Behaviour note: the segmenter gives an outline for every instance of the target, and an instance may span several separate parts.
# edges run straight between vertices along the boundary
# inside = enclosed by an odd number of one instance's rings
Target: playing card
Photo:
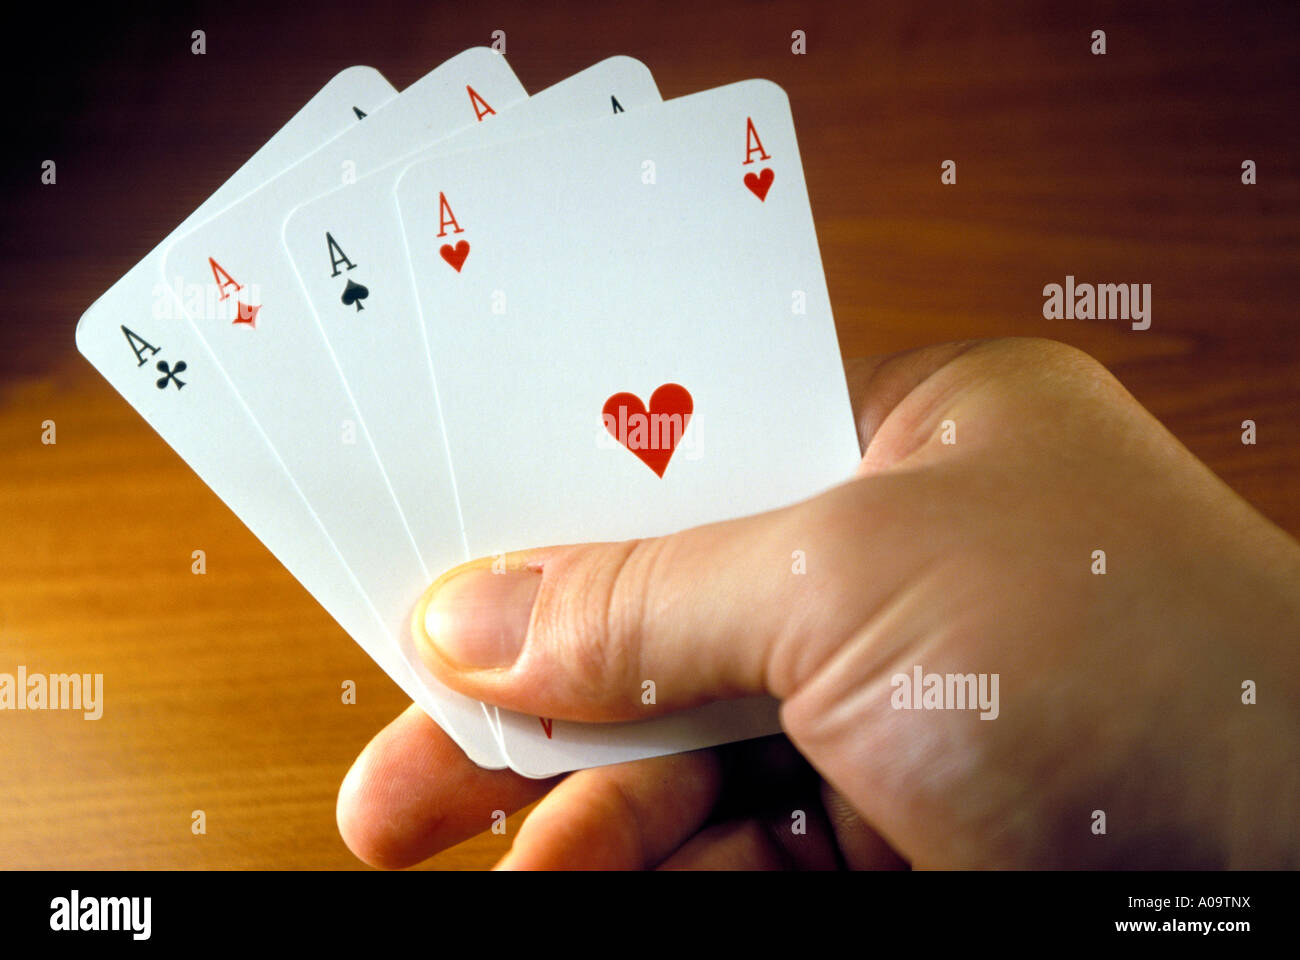
[[[860,455],[788,102],[782,90],[766,81],[746,81],[620,116],[480,150],[421,161],[403,173],[396,190],[437,385],[468,550],[476,555],[556,543],[646,536],[786,505],[849,478]],[[708,707],[669,718],[614,726],[581,725],[501,713],[503,743],[510,766],[530,777],[687,749],[777,730],[775,704],[761,699]]]
[[[468,130],[297,207],[284,223],[284,242],[316,319],[345,380],[428,569],[434,576],[469,558],[461,534],[455,495],[439,500],[429,478],[452,476],[444,444],[437,396],[393,189],[402,170],[417,158],[506,141],[552,127],[632,110],[660,99],[649,69],[633,58],[613,56],[525,100],[489,123]],[[435,680],[409,644],[405,652],[414,671],[428,684]],[[402,384],[400,403],[394,402],[394,383]],[[489,721],[495,723],[496,711],[485,707]]]
[[[164,276],[200,289],[203,295],[186,304],[187,314],[276,452],[384,622],[393,641],[407,628],[410,608],[429,578],[367,431],[315,321],[280,240],[284,217],[301,201],[381,166],[388,159],[494,117],[526,95],[502,57],[485,48],[474,48],[447,61],[366,120],[175,243],[165,253]],[[479,703],[439,685],[417,700],[476,763],[497,766],[499,749]],[[426,495],[432,502],[455,504],[450,477],[427,476]],[[460,537],[453,507],[444,537]],[[393,403],[400,403],[407,384],[392,383]]]
[[[158,280],[167,239],[146,256],[88,309],[76,328],[76,342],[81,352],[407,694],[418,700],[423,691],[389,641],[382,622],[259,429],[203,343],[179,313],[184,291],[171,289]],[[397,93],[373,68],[353,67],[336,76],[172,234],[178,236],[380,108]]]

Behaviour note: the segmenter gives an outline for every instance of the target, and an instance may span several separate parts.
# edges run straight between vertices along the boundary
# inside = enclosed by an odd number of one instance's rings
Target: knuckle
[[[1084,350],[1059,341],[1036,338],[1025,341],[1028,354],[1022,368],[1033,372],[1040,387],[1054,396],[1075,406],[1085,401],[1125,405],[1132,401],[1129,394],[1109,370],[1099,361]]]
[[[609,719],[631,719],[638,716],[641,663],[640,652],[647,596],[658,551],[658,540],[636,540],[583,550],[575,565],[564,572],[565,589],[552,594],[541,615],[562,664],[566,693],[576,707]]]
[[[1041,368],[1061,373],[1092,375],[1107,374],[1102,364],[1084,350],[1064,342],[1045,338],[1029,337],[1001,341],[1011,346],[1025,360]]]

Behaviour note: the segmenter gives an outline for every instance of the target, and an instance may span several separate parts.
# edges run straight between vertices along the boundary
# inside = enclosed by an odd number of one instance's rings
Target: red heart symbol
[[[692,396],[683,386],[669,382],[656,389],[650,399],[649,412],[637,395],[624,392],[613,395],[605,403],[603,409],[603,422],[608,431],[659,476],[663,476],[672,455],[691,418],[693,407]]]
[[[449,244],[445,244],[440,247],[440,256],[459,273],[470,251],[470,246],[467,241],[461,240],[453,247]]]
[[[760,174],[747,173],[744,178],[745,185],[763,202],[774,180],[774,171],[770,168],[764,168]]]

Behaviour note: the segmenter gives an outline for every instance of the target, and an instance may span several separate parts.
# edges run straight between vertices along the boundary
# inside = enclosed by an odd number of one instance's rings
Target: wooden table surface
[[[961,337],[1039,335],[1071,342],[1095,354],[1198,455],[1284,529],[1300,535],[1300,340],[1297,331],[1296,5],[1095,4],[893,4],[699,3],[667,5],[433,4],[386,4],[378,14],[329,5],[165,10],[133,22],[104,9],[65,24],[56,10],[31,34],[21,123],[32,129],[6,146],[5,303],[0,334],[0,671],[104,673],[106,709],[98,722],[56,712],[0,712],[0,867],[358,867],[334,827],[336,787],[358,749],[405,705],[405,698],[73,348],[73,326],[83,310],[190,212],[333,73],[358,61],[374,65],[401,89],[446,57],[506,30],[509,62],[532,92],[611,54],[632,54],[650,66],[666,99],[752,76],[774,79],[790,94],[844,355],[891,351]],[[1070,274],[1082,281],[1152,284],[1152,325],[1139,333],[1121,321],[1042,319],[1043,287]],[[443,853],[430,867],[484,867],[505,851],[507,839],[486,834]],[[57,160],[57,184],[40,184],[41,160]],[[190,32],[207,30],[207,54],[190,54]],[[1257,421],[1258,445],[1240,443],[1242,420]],[[207,835],[191,835],[191,810],[206,811]],[[191,574],[192,550],[207,551],[207,575]],[[1107,54],[1090,54],[1092,30],[1106,30]],[[342,680],[357,681],[358,703],[340,703]],[[957,162],[957,185],[940,184],[942,161]],[[1241,163],[1257,163],[1258,185],[1241,184]],[[57,444],[41,444],[42,421],[56,421]],[[791,53],[793,30],[806,31],[807,54]]]

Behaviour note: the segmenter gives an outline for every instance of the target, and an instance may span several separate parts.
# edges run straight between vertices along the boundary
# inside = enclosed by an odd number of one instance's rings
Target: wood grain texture
[[[365,61],[403,88],[438,62],[505,29],[511,65],[532,92],[615,52],[642,58],[668,98],[756,75],[778,81],[790,94],[844,355],[887,352],[960,337],[1031,335],[1063,339],[1095,354],[1200,457],[1277,524],[1300,535],[1300,340],[1295,333],[1297,268],[1296,5],[1070,4],[877,5],[725,2],[618,7],[607,4],[388,4],[376,13],[313,4],[310,15],[266,5],[167,10],[129,23],[101,10],[69,36],[53,18],[34,37],[32,132],[6,153],[5,308],[0,325],[0,671],[103,672],[107,709],[98,722],[55,712],[0,713],[0,867],[355,867],[332,816],[337,786],[359,748],[406,704],[401,694],[132,410],[74,352],[72,330],[82,310],[191,211],[335,71]],[[1082,281],[1152,283],[1153,325],[1142,333],[1119,321],[1044,321],[1042,287],[1069,274]],[[485,833],[433,859],[431,868],[486,867],[505,851],[509,839]],[[58,160],[58,184],[39,185],[40,160]],[[1106,29],[1108,55],[1089,55],[1089,34]],[[207,29],[208,54],[191,56],[189,34]],[[940,162],[957,161],[958,185],[940,185]],[[791,30],[807,31],[808,55],[790,54]],[[1257,161],[1259,185],[1240,184],[1242,160]],[[1259,444],[1240,444],[1240,422],[1257,421]],[[190,834],[192,810],[206,810],[208,835]],[[191,574],[191,550],[207,551],[208,574]],[[344,679],[360,686],[355,707],[339,702]],[[40,444],[44,419],[57,421],[57,445]]]

